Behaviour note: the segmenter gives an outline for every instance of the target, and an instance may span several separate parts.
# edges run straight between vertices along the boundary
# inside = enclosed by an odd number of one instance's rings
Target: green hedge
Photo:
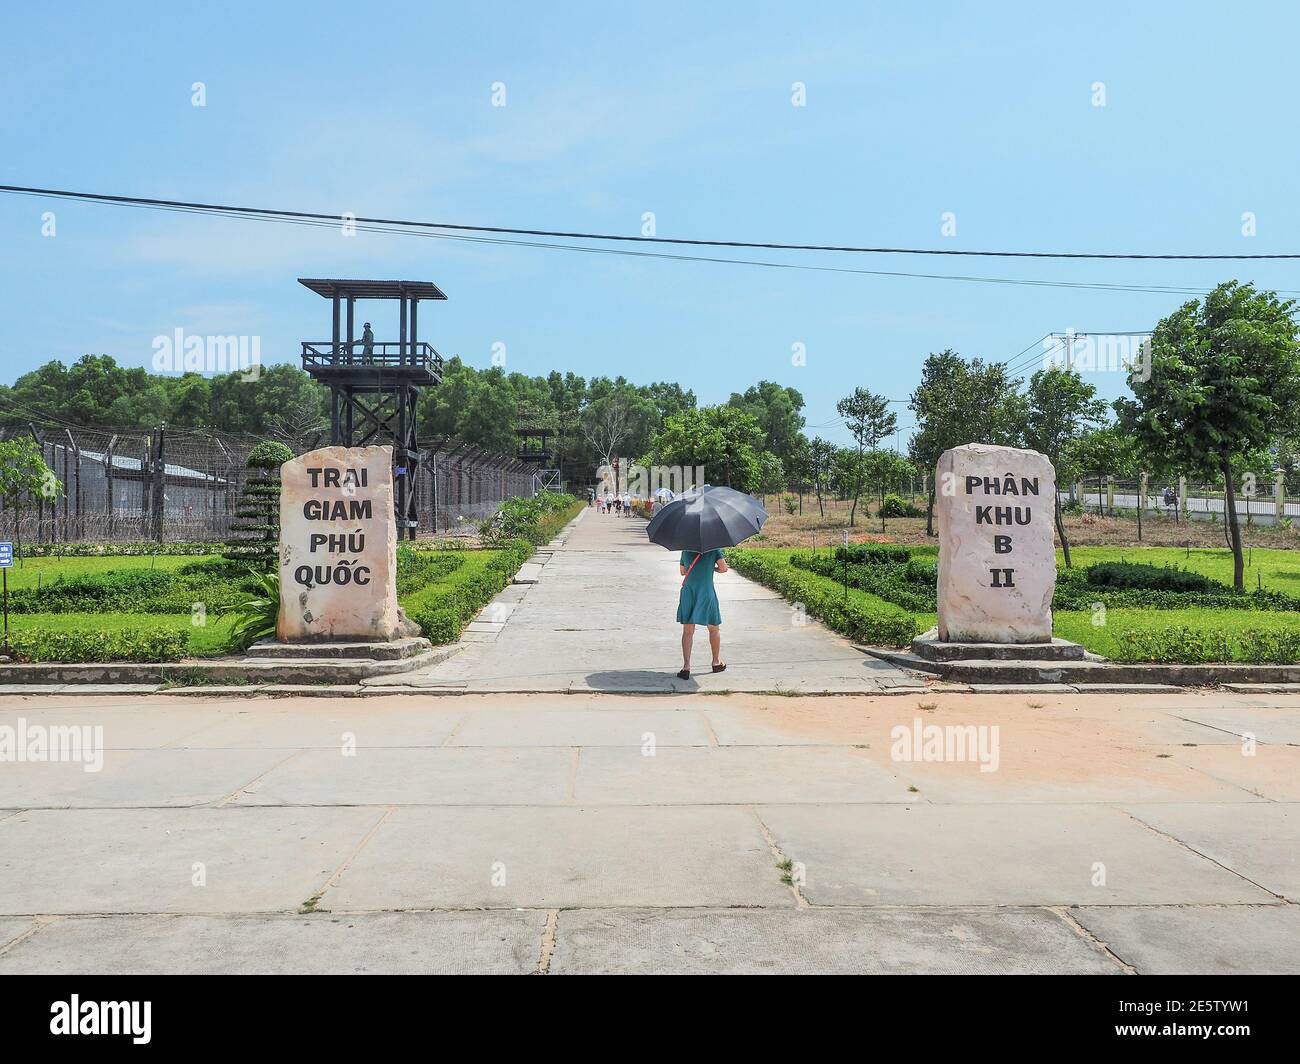
[[[731,549],[726,552],[729,564],[743,575],[776,591],[791,602],[802,604],[807,614],[820,620],[830,628],[860,642],[872,645],[906,647],[921,630],[912,614],[890,603],[855,590],[846,597],[843,588],[827,577],[792,564],[792,556],[761,553],[753,550]]]
[[[65,557],[108,557],[115,556],[132,557],[156,555],[171,556],[212,554],[216,548],[212,543],[160,543],[152,542],[126,543],[91,543],[24,544],[19,554],[24,558]]]
[[[404,544],[398,546],[396,554],[396,586],[399,597],[403,598],[452,573],[464,563],[464,552],[424,551]]]
[[[1286,630],[1245,629],[1234,637],[1227,632],[1211,629],[1197,630],[1184,626],[1168,626],[1160,628],[1124,630],[1115,635],[1119,650],[1115,657],[1119,661],[1188,664],[1239,662],[1255,664],[1293,664],[1300,660],[1300,631]]]
[[[188,636],[186,631],[142,628],[114,631],[52,631],[42,630],[16,633],[11,640],[11,646],[18,660],[30,662],[89,663],[116,661],[143,662],[178,661],[186,655]]]
[[[479,526],[480,539],[485,545],[500,546],[517,539],[524,539],[537,546],[549,541],[583,506],[578,499],[566,493],[543,491],[534,496],[507,499],[495,514]]]
[[[424,636],[436,644],[453,643],[479,610],[507,585],[521,566],[533,553],[533,544],[525,539],[518,539],[490,552],[465,552],[464,562],[443,581],[436,582],[402,602],[407,617],[419,625]]]
[[[1092,586],[1123,589],[1144,589],[1179,592],[1205,592],[1224,588],[1203,575],[1172,566],[1157,566],[1145,563],[1115,562],[1102,562],[1086,569],[1086,579]]]
[[[10,592],[10,612],[22,614],[49,613],[93,613],[188,614],[197,603],[212,612],[233,604],[252,588],[248,565],[221,561],[187,563],[176,570],[135,568],[57,577],[38,588],[23,588]]]
[[[1057,584],[1051,608],[1058,611],[1089,611],[1099,602],[1110,608],[1131,608],[1157,611],[1194,608],[1272,611],[1300,611],[1300,599],[1280,591],[1256,590],[1240,593],[1220,583],[1207,579],[1210,591],[1180,591],[1122,585],[1125,576],[1118,577],[1120,584],[1099,586],[1089,580],[1089,571],[1058,569]],[[1173,569],[1150,566],[1129,566],[1154,570],[1158,573],[1181,572]]]
[[[911,560],[905,556],[891,554],[887,563],[881,564],[870,560],[882,557],[878,552],[845,552],[842,547],[835,555],[794,553],[789,560],[794,567],[812,572],[843,585],[846,580],[850,587],[875,595],[905,609],[918,612],[934,612],[937,608],[937,568],[934,562],[927,560]],[[868,559],[867,563],[844,560],[855,558]]]

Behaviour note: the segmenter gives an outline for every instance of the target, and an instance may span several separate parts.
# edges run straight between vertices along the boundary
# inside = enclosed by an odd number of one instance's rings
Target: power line
[[[355,224],[356,231],[455,241],[568,251],[670,261],[752,266],[799,271],[836,273],[914,279],[927,279],[1023,286],[1159,294],[1204,295],[1207,290],[1172,286],[1095,282],[1053,281],[1040,279],[994,277],[869,270],[856,268],[681,254],[506,239],[404,229],[375,225]],[[213,210],[196,210],[180,207],[144,207],[168,212],[334,229],[339,227],[341,219],[333,218],[329,221],[262,216]],[[112,204],[130,206],[137,204]]]
[[[378,225],[349,223],[356,231],[455,241],[673,261],[750,266],[812,272],[821,272],[914,279],[928,279],[1021,286],[1140,293],[1146,294],[1205,295],[1206,289],[1131,283],[1057,281],[1040,279],[921,273],[904,271],[882,271],[808,264],[643,251],[485,237],[407,229]],[[228,211],[145,205],[143,209],[195,215],[336,229],[340,226],[341,219],[330,216],[330,221],[240,213]],[[140,207],[139,203],[113,203],[109,205]]]
[[[1178,254],[1010,251],[802,244],[755,241],[732,241],[616,234],[492,226],[396,219],[266,208],[236,206],[0,184],[0,192],[123,205],[248,215],[258,217],[322,221],[335,225],[345,217],[354,223],[523,236],[639,243],[769,250],[974,257],[1057,259],[1201,261],[1275,260],[1300,260],[1300,253],[1254,254]]]

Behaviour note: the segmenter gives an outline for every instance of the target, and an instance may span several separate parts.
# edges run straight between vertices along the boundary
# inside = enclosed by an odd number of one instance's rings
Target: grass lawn
[[[1113,608],[1107,612],[1105,626],[1094,626],[1092,612],[1057,611],[1052,619],[1055,636],[1083,644],[1088,650],[1112,658],[1118,654],[1118,633],[1136,629],[1155,630],[1182,626],[1196,632],[1216,632],[1233,638],[1248,629],[1293,632],[1300,626],[1300,620],[1294,612],[1198,608],[1159,610]],[[1192,549],[1190,554],[1183,548],[1131,548],[1085,547],[1071,550],[1076,569],[1105,561],[1124,561],[1177,566],[1232,586],[1232,554],[1226,549]],[[1264,588],[1300,594],[1300,551],[1255,549],[1247,577],[1248,588],[1255,588],[1257,573]],[[903,611],[915,619],[919,632],[936,625],[936,614],[908,611],[873,594],[849,588],[848,601],[875,614],[891,615]],[[801,576],[842,595],[842,586],[830,578],[803,571]],[[743,548],[780,561],[788,561],[790,548]],[[937,556],[937,545],[909,546],[913,557]],[[1058,551],[1058,567],[1064,563]]]
[[[154,557],[136,556],[47,557],[25,559],[20,566],[18,562],[9,570],[8,581],[10,589],[37,587],[38,577],[43,585],[61,576],[70,577],[116,570],[156,568],[166,570],[174,570],[188,564],[213,559],[216,555],[159,555]]]
[[[120,613],[47,613],[43,614],[14,614],[10,616],[10,628],[13,633],[36,631],[58,632],[71,631],[119,631],[129,629],[183,631],[189,634],[189,655],[196,657],[214,657],[228,653],[227,645],[231,620],[223,618],[209,618],[205,626],[194,626],[190,615],[157,614],[151,615]]]
[[[1081,547],[1072,549],[1072,559],[1076,568],[1084,568],[1100,562],[1120,561],[1137,562],[1162,566],[1174,566],[1198,573],[1231,587],[1233,583],[1233,555],[1227,548],[1218,549],[1163,547]],[[1248,552],[1245,579],[1248,591],[1262,584],[1263,589],[1300,594],[1300,550],[1256,548]],[[1058,551],[1058,567],[1063,565],[1063,555]]]
[[[1091,652],[1114,658],[1119,653],[1118,634],[1126,630],[1145,629],[1149,630],[1178,626],[1197,631],[1215,631],[1231,637],[1239,636],[1244,630],[1295,631],[1298,621],[1294,614],[1286,612],[1230,610],[1179,609],[1159,611],[1116,608],[1107,610],[1105,626],[1093,626],[1091,612],[1056,612],[1053,617],[1053,629],[1056,636],[1082,644]]]
[[[228,643],[232,621],[228,618],[209,616],[205,625],[193,625],[190,614],[149,614],[114,612],[92,613],[66,613],[10,614],[10,624],[12,633],[39,631],[55,632],[88,631],[163,630],[185,632],[188,637],[188,654],[194,657],[216,657],[232,653]],[[27,559],[23,569],[13,568],[9,573],[9,588],[37,587],[37,573],[46,586],[60,576],[69,577],[127,569],[155,568],[171,570],[216,556],[160,556],[154,558],[130,556],[105,556]],[[454,594],[465,583],[480,575],[500,550],[466,550],[453,552],[463,562],[456,569],[399,600],[404,607],[419,603],[427,604]]]

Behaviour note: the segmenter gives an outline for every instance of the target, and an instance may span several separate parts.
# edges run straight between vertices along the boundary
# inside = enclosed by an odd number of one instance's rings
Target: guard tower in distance
[[[553,466],[554,453],[550,441],[556,430],[545,417],[534,412],[521,410],[516,414],[516,434],[519,438],[517,458],[532,469],[534,494],[541,489],[560,490],[560,470]]]
[[[415,539],[418,527],[417,486],[421,463],[417,430],[416,405],[421,388],[442,382],[442,358],[430,344],[418,340],[418,306],[421,301],[448,299],[432,282],[299,278],[301,284],[332,302],[332,339],[302,342],[302,369],[330,389],[330,444],[344,446],[392,445],[394,454],[395,511],[398,539]],[[377,300],[396,301],[399,305],[398,339],[380,329],[372,329],[372,341],[358,335],[356,302]]]

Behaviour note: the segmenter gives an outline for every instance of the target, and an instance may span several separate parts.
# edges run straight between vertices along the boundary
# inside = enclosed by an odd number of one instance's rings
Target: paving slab
[[[1244,804],[1125,805],[1125,810],[1143,823],[1176,839],[1190,849],[1230,869],[1266,890],[1295,902],[1300,901],[1300,805],[1271,802]]]
[[[1251,734],[1258,742],[1300,746],[1300,709],[1291,707],[1271,708],[1245,706],[1225,707],[1211,703],[1180,711],[1180,715],[1189,720],[1239,736]]]
[[[535,562],[526,562],[521,565],[512,582],[516,584],[536,584],[541,577],[543,565]]]
[[[0,915],[135,912],[225,912],[293,911],[317,892],[380,819],[381,809],[221,809],[28,810],[0,821]]]
[[[1174,749],[1171,758],[1213,779],[1237,787],[1270,801],[1292,803],[1300,802],[1300,747],[1255,745],[1249,756],[1238,742],[1230,745],[1211,745]]]
[[[344,756],[340,750],[306,750],[265,775],[257,787],[240,794],[236,801],[242,805],[428,805],[507,804],[536,805],[557,804],[567,801],[573,769],[573,752],[565,749],[435,748],[358,749],[353,756]]]
[[[815,905],[1021,905],[1257,903],[1273,900],[1269,894],[1219,866],[1154,833],[1116,809],[1097,806],[879,806],[807,805],[759,808],[758,812],[785,856],[806,869],[805,896]]]
[[[795,906],[791,891],[780,882],[780,872],[751,812],[736,808],[477,808],[396,810],[322,899],[321,908],[331,910],[464,907],[679,906]]]
[[[1064,694],[1073,693],[1074,689],[1071,685],[1050,683],[1036,684],[1028,683],[1022,684],[1000,683],[970,683],[970,688],[974,693],[981,694]]]
[[[155,749],[182,743],[224,719],[239,703],[210,704],[199,705],[159,700],[147,707],[124,701],[118,704],[105,699],[93,706],[41,700],[21,703],[11,701],[0,707],[0,726],[30,730],[36,727],[50,729],[63,727],[101,729],[104,750]]]
[[[36,921],[29,918],[16,917],[18,918],[0,918],[0,951],[20,937],[30,931],[37,926]]]
[[[621,910],[562,910],[558,922],[551,974],[1063,974],[1118,974],[1122,969],[1102,951],[1080,937],[1056,914],[1043,909],[815,910]]]
[[[495,746],[516,747],[577,747],[612,746],[654,750],[665,747],[711,745],[710,731],[702,715],[697,712],[668,709],[644,708],[615,711],[592,709],[479,709],[459,713],[464,722],[447,745],[455,747]]]
[[[242,916],[153,916],[70,917],[49,923],[38,933],[0,957],[0,973],[75,975],[300,974],[529,974],[536,968],[546,919],[545,912],[503,910],[490,912],[393,913]]]
[[[244,702],[210,718],[208,726],[188,733],[170,744],[191,749],[275,749],[296,750],[314,748],[338,751],[345,748],[394,747],[439,747],[446,742],[466,713],[442,702],[432,705],[390,696],[385,702],[377,699],[342,698],[335,700]]]
[[[1292,905],[1251,906],[1221,907],[1130,907],[1118,906],[1074,908],[1069,911],[1078,922],[1140,974],[1161,975],[1300,974],[1300,907]]]
[[[150,750],[105,750],[100,771],[86,771],[86,764],[71,762],[6,763],[0,773],[0,806],[26,808],[192,806],[217,802],[259,777],[287,757],[281,750],[210,750],[158,749]]]
[[[529,581],[499,634],[473,628],[463,644],[478,653],[419,670],[422,676],[468,684],[478,691],[657,693],[785,690],[871,693],[886,686],[918,687],[922,680],[866,654],[815,622],[808,622],[778,595],[732,572],[716,579],[723,615],[725,673],[697,672],[685,683],[674,678],[680,666],[680,627],[674,622],[678,589],[677,556],[647,542],[644,523],[595,515],[575,526],[544,567],[526,562],[515,582]],[[692,657],[697,667],[709,663],[707,632],[699,630]],[[484,614],[479,620],[499,624],[500,616]]]
[[[861,751],[824,747],[791,747],[667,748],[648,758],[636,750],[610,748],[582,750],[574,791],[577,801],[610,805],[733,804],[823,802],[908,802],[907,783],[891,771],[869,760]]]

